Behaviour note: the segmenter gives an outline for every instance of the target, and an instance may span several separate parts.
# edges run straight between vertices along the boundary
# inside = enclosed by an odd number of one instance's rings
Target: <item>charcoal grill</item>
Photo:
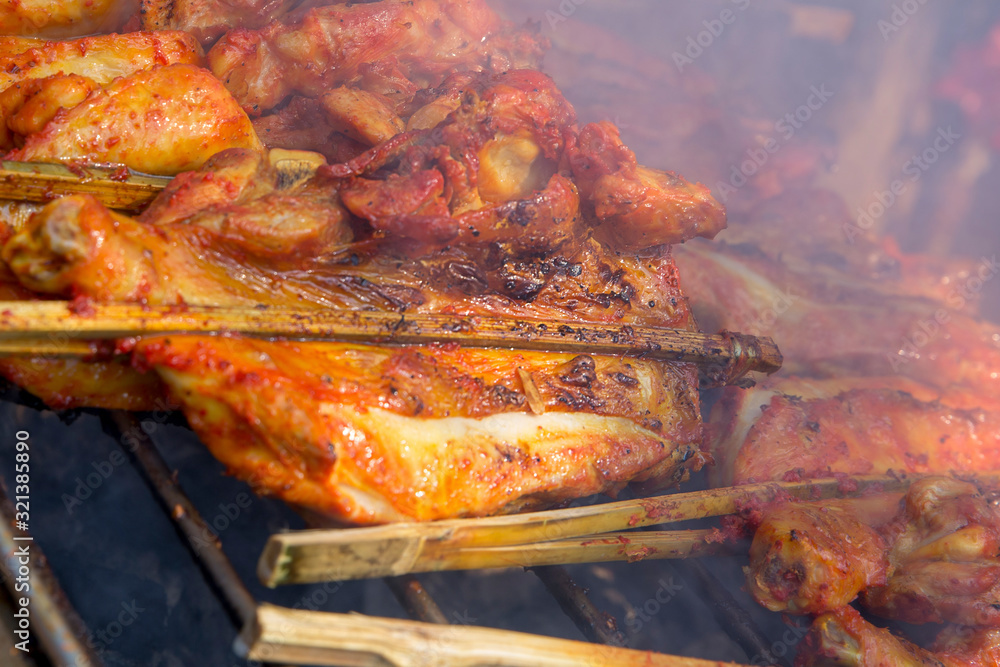
[[[33,455],[39,462],[58,455],[58,450],[73,445],[69,431],[90,438],[98,428],[104,433],[103,451],[117,451],[89,462],[89,478],[76,472],[57,489],[63,498],[53,511],[37,513],[31,578],[34,584],[31,652],[25,665],[185,664],[186,654],[228,655],[226,666],[250,664],[229,652],[241,629],[253,619],[258,602],[274,602],[288,607],[405,615],[428,624],[465,626],[483,623],[524,631],[537,627],[538,632],[615,647],[634,647],[668,653],[692,653],[690,637],[708,638],[714,646],[698,656],[762,664],[784,664],[786,627],[752,608],[732,580],[741,576],[736,559],[714,559],[710,562],[659,562],[591,567],[537,567],[528,572],[454,573],[396,577],[377,582],[336,583],[266,592],[250,576],[263,541],[254,550],[236,511],[251,497],[251,490],[233,479],[199,491],[195,501],[183,490],[181,477],[193,472],[187,465],[177,472],[159,451],[180,433],[175,416],[86,411],[63,414],[61,424],[16,387],[6,387],[3,422],[32,432]],[[79,562],[75,568],[63,552],[50,563],[39,556],[45,549],[63,549],[46,538],[57,521],[67,523],[65,511],[84,512],[70,499],[88,494],[73,487],[76,480],[97,487],[102,462],[126,459],[114,475],[138,473],[148,497],[131,501],[138,505],[156,503],[171,523],[169,551],[158,543],[153,550],[176,553],[183,544],[198,569],[186,576],[197,581],[181,585],[211,589],[214,629],[191,638],[185,651],[171,651],[169,640],[176,627],[159,637],[155,626],[171,626],[170,615],[203,615],[206,596],[190,600],[184,592],[166,618],[127,627],[96,610],[87,587],[88,566]],[[267,505],[266,514],[301,528],[301,521],[278,502],[253,497],[253,505]],[[512,607],[492,612],[490,601],[513,587],[524,589]],[[123,534],[104,545],[108,552],[127,550],[131,535]],[[219,469],[205,452],[200,463],[218,475]],[[140,588],[117,594],[127,606]],[[9,503],[3,506],[5,531],[11,522]],[[223,551],[223,544],[232,544],[238,553]],[[546,610],[544,622],[531,609]],[[162,663],[144,662],[162,653]],[[617,581],[634,577],[624,589]],[[139,645],[151,649],[144,659]],[[674,625],[681,631],[660,633]],[[46,442],[54,433],[63,440]],[[5,572],[9,590],[14,580]]]

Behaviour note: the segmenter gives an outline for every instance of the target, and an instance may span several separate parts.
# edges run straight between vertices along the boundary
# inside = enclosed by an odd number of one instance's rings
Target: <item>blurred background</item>
[[[989,2],[936,3],[925,0],[794,2],[782,0],[708,0],[696,3],[668,0],[497,0],[495,4],[515,20],[535,20],[554,46],[545,63],[585,122],[604,119],[616,122],[642,162],[704,183],[729,207],[731,228],[738,228],[764,201],[797,192],[833,191],[844,208],[829,221],[845,244],[866,233],[882,243],[898,243],[901,252],[951,258],[990,259],[1000,248],[1000,183],[996,159],[1000,136],[1000,5]],[[983,314],[1000,320],[1000,281],[988,281],[981,292]]]

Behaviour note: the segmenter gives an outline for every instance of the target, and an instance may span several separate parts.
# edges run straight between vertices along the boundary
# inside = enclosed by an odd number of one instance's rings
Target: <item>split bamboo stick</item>
[[[473,626],[444,626],[401,620],[287,609],[261,603],[254,621],[246,626],[234,645],[236,652],[247,659],[270,663],[282,661],[308,665],[334,665],[346,667],[635,667],[722,667],[733,664],[660,654]]]
[[[456,343],[465,346],[591,354],[625,355],[698,364],[713,383],[732,383],[752,371],[772,373],[780,368],[782,355],[771,339],[731,333],[712,335],[680,330],[579,323],[558,324],[499,318],[409,314],[363,311],[298,311],[275,308],[147,307],[130,304],[92,304],[86,314],[75,315],[67,302],[50,301],[26,302],[0,302],[0,354],[32,354],[47,348],[53,356],[73,356],[90,353],[73,341],[164,335],[235,333],[255,337],[401,344]]]
[[[1,161],[0,166],[0,199],[39,202],[47,202],[62,195],[88,193],[93,195],[108,207],[128,211],[137,211],[149,204],[170,181],[170,177],[139,174],[122,167],[116,168],[7,161]]]
[[[36,202],[48,202],[60,196],[72,194],[90,194],[110,208],[133,212],[146,208],[171,181],[171,177],[135,172],[125,167],[92,166],[80,163],[48,163],[0,161],[0,199]],[[268,161],[279,173],[279,188],[284,190],[296,188],[313,176],[317,168],[326,162],[320,154],[307,151],[273,149],[268,152]]]
[[[680,558],[710,553],[715,550],[706,531],[641,532],[619,533],[615,531],[732,514],[744,507],[765,504],[784,497],[811,500],[856,496],[873,492],[897,492],[906,489],[915,477],[891,475],[815,480],[801,482],[757,484],[594,505],[586,507],[477,519],[465,519],[420,523],[401,523],[365,528],[299,531],[271,536],[258,563],[258,575],[266,586],[379,577],[431,571],[654,558]],[[996,485],[1000,472],[976,474],[975,480]]]

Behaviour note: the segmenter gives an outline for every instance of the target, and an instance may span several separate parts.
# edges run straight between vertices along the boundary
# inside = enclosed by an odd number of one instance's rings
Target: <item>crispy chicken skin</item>
[[[196,65],[202,64],[202,49],[192,37],[183,32],[166,31],[162,32],[141,32],[94,36],[64,41],[48,41],[7,36],[0,36],[0,91],[25,81],[45,78],[59,74],[77,74],[103,86],[109,85],[115,78],[128,75],[160,65],[180,63]]]
[[[901,500],[899,494],[877,495],[861,499],[784,504],[765,510],[751,549],[751,563],[747,571],[748,588],[758,602],[775,611],[818,614],[844,607],[860,595],[860,602],[872,614],[916,624],[948,622],[971,626],[1000,627],[1000,510],[972,484],[947,477],[931,477],[915,481]]]
[[[314,5],[339,3],[335,1],[303,0],[141,0],[141,26],[143,30],[181,30],[196,36],[203,44],[212,43],[226,32],[235,28],[255,29],[264,27],[272,21],[284,18],[293,10],[302,11]],[[340,5],[347,0],[339,0]]]
[[[864,501],[847,500],[818,503],[788,503],[767,511],[755,534],[750,553],[750,566],[747,570],[747,588],[758,602],[770,610],[804,614],[822,612],[849,604],[864,588],[885,582],[889,566],[885,539],[871,526],[859,520],[859,514],[872,512],[886,521],[895,514],[899,496],[892,498],[877,498]]]
[[[345,83],[385,66],[421,89],[437,85],[453,71],[488,69],[502,71],[535,64],[541,52],[536,41],[526,36],[506,33],[497,15],[481,0],[386,0],[378,3],[338,4],[309,10],[293,24],[274,22],[259,30],[236,29],[226,34],[207,54],[212,71],[220,78],[252,117],[274,108],[295,92],[314,98]]]
[[[446,346],[420,349],[321,344],[263,343],[249,340],[179,337],[141,341],[138,357],[157,370],[183,404],[190,423],[215,455],[239,477],[263,480],[262,486],[286,500],[355,524],[485,515],[540,507],[599,492],[613,492],[632,480],[676,483],[701,465],[697,391],[691,367],[596,357],[458,349]],[[545,404],[544,415],[529,411],[519,372],[529,372]]]
[[[49,0],[4,0],[0,5],[0,34],[54,38],[62,38],[99,33],[106,33],[118,30],[139,7],[139,0],[60,0],[56,2]]]
[[[215,154],[228,148],[263,149],[249,120],[222,85],[208,71],[192,65],[174,64],[141,71],[114,81],[106,87],[93,90],[81,102],[57,114],[39,131],[26,137],[23,147],[9,154],[8,159],[26,161],[85,161],[121,164],[142,172],[171,175],[198,167]]]
[[[773,378],[746,392],[725,391],[711,413],[709,450],[720,464],[711,477],[713,485],[723,485],[827,477],[834,474],[882,474],[893,471],[923,474],[1000,469],[1000,423],[997,419],[997,402],[965,389],[939,391],[903,377],[892,376],[885,378],[848,378],[824,381],[793,378]]]
[[[951,626],[942,631],[929,649],[924,649],[889,631],[870,624],[853,607],[844,607],[817,618],[810,632],[805,638],[795,664],[799,667],[994,667],[1000,663],[1000,630],[993,628],[978,628]]]
[[[303,259],[281,253],[277,240],[287,236],[280,227],[272,236],[266,227],[256,227],[257,242],[238,231],[251,226],[236,219],[214,229],[184,222],[159,225],[141,223],[107,210],[91,197],[82,194],[53,201],[32,221],[31,226],[4,245],[2,257],[25,286],[43,293],[84,297],[104,302],[126,301],[168,305],[266,305],[302,308],[359,308],[401,311],[493,315],[574,322],[589,321],[684,328],[694,327],[668,250],[643,258],[611,255],[592,240],[542,259],[496,255],[489,249],[451,248],[406,260],[379,253],[368,255],[346,251],[332,258]],[[266,214],[273,200],[257,206],[251,222],[281,221]],[[193,220],[208,218],[213,225],[227,218],[204,213]],[[331,215],[321,199],[316,204],[325,221]]]

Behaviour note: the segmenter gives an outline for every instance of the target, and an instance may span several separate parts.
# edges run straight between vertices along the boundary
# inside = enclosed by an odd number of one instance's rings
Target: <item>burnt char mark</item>
[[[496,384],[489,390],[490,401],[493,405],[499,408],[522,408],[526,402],[526,398],[524,394],[500,384]]]
[[[590,388],[593,382],[597,380],[596,369],[596,365],[594,359],[588,355],[581,355],[576,357],[566,364],[566,370],[558,376],[563,383],[573,386],[578,387]]]
[[[624,374],[624,373],[619,372],[612,375],[615,381],[627,387],[632,388],[639,386],[639,380]]]
[[[455,287],[465,293],[471,295],[483,294],[489,289],[489,282],[484,272],[472,262],[462,261],[453,261],[448,263],[445,269],[450,285]]]
[[[653,418],[644,418],[642,421],[642,426],[647,429],[656,433],[661,433],[663,429],[663,423],[661,420]]]
[[[513,224],[525,228],[534,222],[538,215],[535,202],[530,201],[519,201],[510,207],[509,211],[506,216],[507,220]]]
[[[597,412],[604,407],[605,403],[588,390],[573,391],[566,389],[559,392],[556,400],[571,409],[579,411],[587,410]]]

